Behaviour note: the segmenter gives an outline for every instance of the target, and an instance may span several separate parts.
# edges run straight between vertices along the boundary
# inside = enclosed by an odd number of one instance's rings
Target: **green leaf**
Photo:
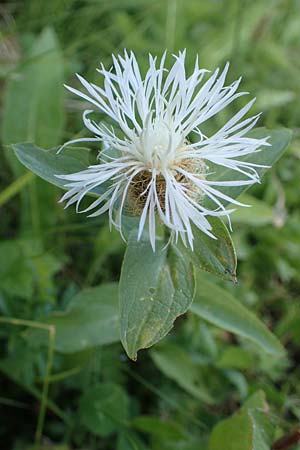
[[[269,409],[263,392],[259,391],[252,396],[245,404],[242,408],[231,417],[222,421],[215,426],[211,435],[209,443],[209,450],[224,450],[224,442],[226,442],[226,450],[269,450],[270,448],[274,430],[269,413]]]
[[[207,391],[207,387],[201,379],[201,371],[193,361],[190,355],[182,348],[173,344],[165,344],[156,349],[151,351],[151,357],[158,368],[169,378],[175,381],[181,387],[190,394],[199,400],[212,405],[213,400]]]
[[[43,179],[59,187],[64,187],[66,181],[59,179],[56,175],[72,173],[86,169],[87,165],[87,150],[80,148],[69,148],[61,154],[57,154],[56,152],[44,150],[30,143],[19,143],[12,145],[12,147],[19,161],[27,168]]]
[[[49,317],[44,322],[55,326],[56,334],[55,345],[55,349],[63,353],[69,353],[78,352],[96,346],[118,342],[120,338],[118,324],[119,317],[118,312],[118,287],[116,283],[111,283],[102,285],[97,287],[86,289],[78,293],[72,300],[67,311],[54,313]],[[35,331],[29,333],[30,340],[37,342],[45,338],[45,334]]]
[[[167,250],[163,241],[157,240],[155,253],[152,249],[148,240],[137,242],[136,236],[131,235],[123,262],[121,274],[119,296],[120,302],[121,337],[124,348],[131,359],[136,359],[138,350],[152,346],[166,335],[171,329],[176,318],[187,310],[192,301],[194,293],[194,278],[192,266],[181,253],[179,249],[170,246]]]
[[[265,147],[262,151],[239,158],[240,160],[268,166],[273,166],[275,163],[282,155],[289,144],[291,139],[291,131],[287,129],[273,130],[268,130],[264,128],[258,128],[249,133],[249,137],[257,138],[270,137],[269,142],[272,146]],[[221,181],[234,180],[243,179],[243,175],[230,169],[211,164],[209,166],[209,170],[214,172],[214,179]],[[229,196],[234,199],[247,190],[251,186],[247,185],[246,186],[222,187],[218,187],[218,189]],[[203,201],[204,206],[208,208],[217,206],[207,197]],[[257,168],[257,171],[261,177],[266,172],[267,168]],[[224,200],[222,202],[225,206],[227,201]]]
[[[66,181],[59,178],[55,175],[60,175],[78,172],[78,171],[85,170],[91,163],[91,157],[88,149],[83,147],[74,147],[70,146],[58,155],[56,150],[44,150],[30,143],[18,143],[11,146],[20,162],[27,168],[43,179],[57,186],[65,189]],[[87,195],[93,196],[97,196],[105,190],[105,185],[95,188],[92,192],[88,192]]]
[[[245,402],[243,406],[243,408],[252,409],[259,409],[266,412],[269,410],[268,405],[266,401],[266,397],[264,392],[261,389],[250,396]]]
[[[250,370],[253,366],[253,355],[246,350],[240,347],[236,346],[227,346],[224,350],[217,361],[217,366],[221,368],[235,369],[242,370]]]
[[[230,235],[225,225],[219,218],[214,217],[209,220],[213,228],[212,232],[217,239],[213,239],[194,226],[193,228],[194,240],[194,249],[193,251],[188,247],[181,246],[182,252],[188,256],[196,267],[200,269],[214,274],[222,278],[236,282],[236,265],[237,265],[235,249]]]
[[[129,400],[125,391],[118,385],[111,383],[102,383],[89,388],[80,400],[79,414],[82,421],[89,430],[91,432],[104,438],[125,425],[128,417]]]
[[[227,419],[227,421],[224,421],[215,427],[210,440],[209,450],[224,450],[224,442],[226,442],[226,450],[254,450],[253,445],[253,426],[250,418],[246,412],[241,414],[237,415],[232,419]]]
[[[240,224],[245,224],[249,226],[262,226],[274,223],[274,215],[273,208],[265,202],[247,194],[243,194],[239,200],[245,204],[251,205],[251,207],[242,207],[237,209],[231,216],[233,224],[237,223]]]
[[[141,431],[166,440],[180,440],[186,438],[186,434],[182,428],[175,422],[172,422],[168,420],[163,420],[159,418],[152,416],[145,415],[143,416],[138,416],[133,420],[132,424],[136,429]]]
[[[210,282],[199,272],[196,278],[196,290],[195,299],[190,309],[196,315],[219,327],[246,338],[254,342],[267,352],[276,356],[283,356],[286,352],[279,341],[256,316],[237,300],[228,292],[216,285]]]
[[[7,82],[4,98],[4,104],[2,134],[4,144],[10,144],[25,141],[31,141],[48,148],[57,145],[61,138],[64,123],[63,92],[63,81],[64,77],[63,68],[63,57],[54,31],[50,28],[46,28],[37,39],[29,52],[25,57],[25,62],[16,71]],[[9,159],[15,167],[13,160]]]

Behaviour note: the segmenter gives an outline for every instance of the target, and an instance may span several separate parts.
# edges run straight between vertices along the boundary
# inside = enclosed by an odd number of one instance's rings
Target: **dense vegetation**
[[[299,346],[300,332],[300,204],[299,187],[300,171],[299,128],[300,106],[300,0],[165,0],[65,0],[24,0],[4,2],[0,8],[0,70],[1,82],[0,249],[0,447],[4,450],[72,450],[252,450],[296,450],[300,435],[297,428],[300,418]],[[105,217],[89,219],[59,205],[60,189],[35,176],[18,162],[10,145],[19,142],[32,142],[46,149],[55,149],[68,139],[85,135],[80,115],[87,105],[63,89],[63,82],[78,85],[73,73],[78,72],[90,80],[99,80],[95,68],[102,62],[109,66],[111,54],[132,48],[146,67],[148,53],[159,54],[166,48],[171,52],[186,48],[190,65],[198,52],[202,66],[212,70],[230,60],[229,80],[243,76],[242,88],[258,98],[252,112],[263,112],[259,124],[270,129],[292,128],[293,139],[284,156],[265,176],[262,184],[250,189],[244,197],[253,207],[238,210],[233,216],[233,236],[238,258],[237,284],[200,272],[197,287],[205,302],[219,301],[212,318],[204,320],[193,309],[176,321],[171,333],[152,349],[140,351],[136,362],[129,361],[119,342],[116,317],[108,324],[105,319],[115,311],[116,293],[125,246],[117,232],[110,231]],[[266,335],[245,308],[255,313],[279,339],[288,352],[278,357],[270,340],[259,346]],[[222,124],[245,101],[241,98],[213,121],[212,128]]]

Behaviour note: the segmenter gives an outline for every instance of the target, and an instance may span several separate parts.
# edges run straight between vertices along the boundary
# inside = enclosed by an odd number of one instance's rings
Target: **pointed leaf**
[[[196,267],[202,270],[212,273],[221,278],[236,282],[236,255],[233,243],[230,234],[222,221],[218,217],[214,217],[209,220],[213,228],[212,231],[214,235],[217,239],[213,239],[202,232],[202,231],[195,227],[193,229],[193,233],[195,238],[194,243],[194,250],[192,250],[188,247],[181,246],[182,252],[188,256]]]
[[[58,155],[56,150],[45,150],[30,143],[18,143],[11,146],[20,162],[27,168],[43,179],[53,184],[62,188],[65,188],[66,180],[60,179],[55,175],[61,175],[78,172],[86,169],[91,163],[88,149],[80,147],[69,147],[59,154]],[[93,192],[90,192],[86,195],[96,196],[105,190],[105,186],[101,186],[94,189]]]
[[[280,342],[254,314],[228,292],[216,285],[206,280],[205,276],[199,272],[196,278],[196,290],[195,299],[190,309],[195,314],[213,324],[219,327],[249,339],[258,345],[268,353],[278,356],[283,356],[285,351]]]
[[[201,371],[193,361],[191,357],[185,350],[178,346],[173,344],[165,344],[156,349],[151,351],[151,357],[158,368],[168,377],[176,382],[185,390],[193,396],[201,401],[204,401],[205,403],[212,404],[213,400],[207,391],[207,386],[201,381]]]
[[[231,417],[220,422],[214,428],[209,441],[209,450],[224,450],[224,442],[226,442],[226,450],[269,450],[274,432],[274,428],[269,413],[269,409],[265,399],[264,393],[259,391],[252,396],[244,405],[244,406]]]

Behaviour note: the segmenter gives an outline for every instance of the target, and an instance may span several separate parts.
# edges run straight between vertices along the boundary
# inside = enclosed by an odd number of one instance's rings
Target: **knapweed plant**
[[[30,144],[14,145],[15,152],[22,163],[40,176],[66,190],[60,201],[66,206],[75,205],[77,212],[86,214],[91,218],[107,213],[110,225],[117,229],[127,244],[119,286],[119,315],[122,344],[130,358],[136,359],[137,351],[155,344],[169,332],[176,318],[191,308],[196,288],[198,294],[192,310],[208,320],[214,321],[209,305],[201,305],[201,290],[205,283],[201,271],[210,272],[224,279],[236,280],[236,258],[233,244],[223,219],[230,225],[230,215],[236,207],[249,206],[237,200],[238,196],[253,184],[260,182],[261,175],[278,159],[289,141],[289,134],[286,130],[274,131],[263,129],[253,130],[260,115],[247,117],[254,100],[250,100],[227,121],[213,131],[212,119],[238,98],[248,93],[239,91],[241,78],[228,85],[226,79],[229,65],[212,73],[199,67],[197,58],[192,73],[186,74],[185,51],[173,56],[173,63],[167,68],[166,53],[159,59],[150,55],[148,69],[143,76],[134,53],[125,51],[123,55],[113,56],[113,65],[108,71],[102,64],[99,69],[99,85],[89,82],[77,74],[82,89],[66,86],[68,90],[90,104],[92,108],[84,111],[83,122],[89,133],[87,137],[73,139],[54,151],[45,151]],[[261,339],[255,337],[267,351],[274,352],[281,348],[275,337],[259,323]],[[74,145],[93,142],[99,153],[93,164],[87,165],[81,155],[86,155],[86,149],[76,149]],[[91,203],[82,205],[85,196],[91,196]]]

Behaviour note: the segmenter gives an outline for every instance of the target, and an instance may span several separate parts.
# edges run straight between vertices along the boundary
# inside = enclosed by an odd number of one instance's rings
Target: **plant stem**
[[[39,414],[36,432],[35,435],[35,440],[38,445],[41,441],[42,435],[47,407],[47,402],[49,390],[51,370],[53,363],[54,350],[55,340],[55,327],[51,325],[49,327],[49,339],[48,352],[46,372],[43,387],[42,396]]]
[[[2,206],[21,191],[26,185],[34,179],[35,175],[31,172],[26,172],[26,173],[18,178],[0,193],[0,206]]]

